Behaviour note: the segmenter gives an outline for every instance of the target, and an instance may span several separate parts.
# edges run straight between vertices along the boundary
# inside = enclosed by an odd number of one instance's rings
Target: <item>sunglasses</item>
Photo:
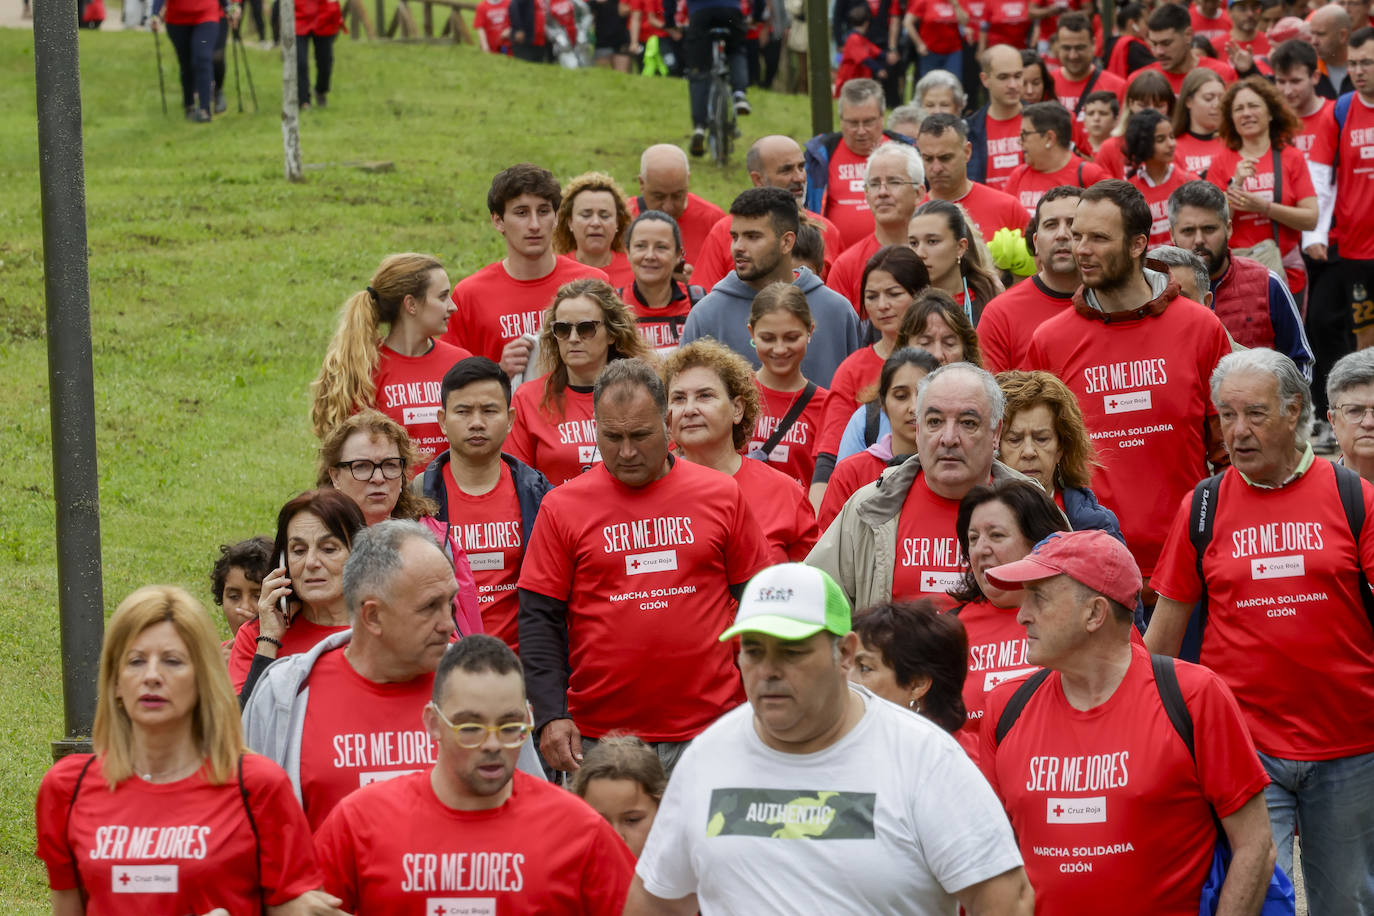
[[[586,339],[595,335],[604,322],[600,320],[587,320],[576,322],[556,321],[552,323],[551,328],[553,335],[559,340],[568,340],[575,328],[579,339]]]

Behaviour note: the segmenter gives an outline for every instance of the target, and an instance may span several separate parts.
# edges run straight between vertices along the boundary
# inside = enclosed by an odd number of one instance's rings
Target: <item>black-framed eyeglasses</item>
[[[392,480],[399,478],[404,471],[406,466],[405,458],[395,457],[383,459],[380,463],[365,459],[337,462],[334,467],[348,470],[356,481],[365,482],[372,478],[376,469],[380,468],[385,479]]]
[[[1025,130],[1021,130],[1019,137],[1023,144],[1028,138],[1041,133],[1040,131],[1034,130],[1027,131]]]
[[[603,324],[603,320],[586,320],[577,322],[556,321],[552,323],[551,328],[552,332],[557,339],[564,340],[570,339],[572,331],[576,330],[579,339],[586,339],[594,336]]]
[[[451,731],[460,747],[474,749],[485,743],[488,734],[495,733],[500,744],[507,749],[521,746],[532,731],[534,726],[530,722],[506,723],[492,726],[479,723],[465,723],[453,724],[433,701],[430,706],[445,726]]]
[[[1374,411],[1374,405],[1366,405],[1351,402],[1339,405],[1335,409],[1347,423],[1356,424],[1361,422]]]

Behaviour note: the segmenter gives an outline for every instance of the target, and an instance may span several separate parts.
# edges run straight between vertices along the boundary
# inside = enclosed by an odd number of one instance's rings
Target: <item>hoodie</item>
[[[860,346],[858,317],[853,307],[844,297],[826,287],[812,271],[804,267],[796,269],[793,283],[805,294],[816,327],[801,366],[804,377],[827,389],[839,364]],[[756,370],[761,364],[753,347],[748,327],[752,303],[757,291],[732,271],[692,308],[682,332],[680,342],[683,346],[699,338],[711,337],[744,357]]]

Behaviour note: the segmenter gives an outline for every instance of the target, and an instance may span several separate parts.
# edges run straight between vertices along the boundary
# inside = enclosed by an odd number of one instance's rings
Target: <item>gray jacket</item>
[[[891,600],[899,515],[909,491],[921,469],[919,455],[914,455],[898,466],[884,470],[877,480],[859,489],[845,503],[840,513],[827,529],[806,559],[806,563],[823,570],[833,577],[850,599],[856,610]],[[1009,478],[1035,482],[1028,477],[994,459],[992,470],[993,480]]]
[[[808,268],[797,269],[793,283],[805,294],[815,325],[815,330],[801,366],[803,376],[827,389],[839,364],[860,346],[858,317],[854,308],[845,297],[831,290]],[[712,337],[746,359],[756,370],[760,365],[748,329],[751,307],[757,291],[731,271],[691,309],[681,335],[681,344],[685,345],[699,338]]]
[[[305,653],[289,655],[274,661],[260,679],[242,713],[245,743],[253,750],[277,763],[287,773],[298,801],[303,802],[300,779],[301,743],[310,690],[308,679],[317,661],[327,652],[347,645],[351,639],[351,629],[329,635]],[[546,778],[531,740],[522,745],[517,766],[520,770],[542,779]]]

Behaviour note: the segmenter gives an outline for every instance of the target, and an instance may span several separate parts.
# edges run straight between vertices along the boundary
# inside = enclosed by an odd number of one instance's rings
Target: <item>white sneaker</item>
[[[742,116],[752,114],[752,109],[744,91],[738,91],[734,93],[734,103],[736,114]]]

